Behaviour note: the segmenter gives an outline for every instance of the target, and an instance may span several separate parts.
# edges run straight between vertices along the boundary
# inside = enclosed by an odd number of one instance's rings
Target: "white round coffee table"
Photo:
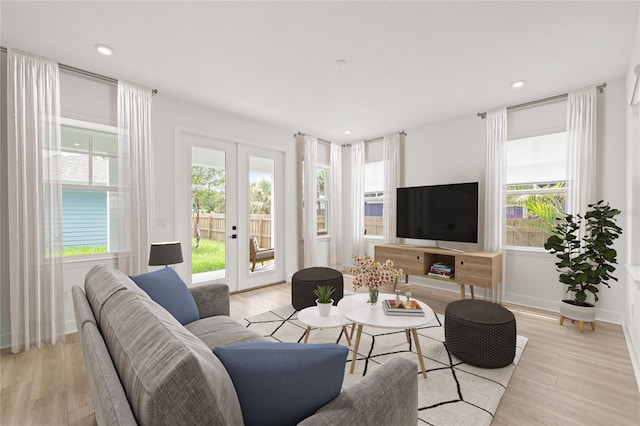
[[[379,294],[378,302],[373,306],[367,302],[369,297],[368,293],[362,293],[341,299],[338,303],[337,309],[343,317],[357,325],[357,331],[355,344],[353,350],[353,356],[350,373],[353,373],[357,357],[357,353],[363,326],[371,326],[383,328],[405,329],[408,343],[410,341],[409,332],[413,337],[417,353],[422,371],[423,377],[427,378],[426,370],[417,332],[417,328],[425,325],[434,319],[435,315],[432,309],[426,304],[415,299],[418,302],[425,313],[425,316],[394,316],[386,315],[382,306],[382,301],[386,299],[395,299],[395,295],[389,294]]]
[[[330,316],[320,316],[317,305],[303,309],[298,313],[297,317],[301,322],[307,326],[304,338],[304,343],[307,343],[311,328],[318,328],[322,329],[329,328],[341,327],[346,338],[349,346],[351,345],[351,340],[346,328],[346,326],[351,322],[340,314],[336,306],[331,306]]]

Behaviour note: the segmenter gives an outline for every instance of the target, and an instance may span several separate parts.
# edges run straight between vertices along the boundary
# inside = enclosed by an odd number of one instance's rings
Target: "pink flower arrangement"
[[[356,275],[353,284],[354,291],[358,288],[363,286],[372,289],[379,289],[383,284],[395,282],[404,274],[402,269],[394,267],[394,262],[388,259],[384,262],[380,262],[373,260],[370,256],[360,257],[353,256],[354,265],[346,268],[345,273]]]

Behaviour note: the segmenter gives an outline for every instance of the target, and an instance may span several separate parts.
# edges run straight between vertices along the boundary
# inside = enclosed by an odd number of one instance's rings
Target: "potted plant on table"
[[[329,316],[334,301],[331,298],[331,296],[335,290],[335,288],[329,285],[320,285],[312,292],[317,296],[316,303],[317,304],[320,316]]]
[[[373,304],[377,303],[379,291],[379,289],[383,284],[388,283],[396,282],[400,277],[404,275],[403,270],[399,268],[395,268],[393,261],[388,259],[384,262],[375,261],[369,256],[360,257],[354,256],[354,265],[349,267],[345,268],[344,272],[354,275],[353,286],[354,291],[361,287],[367,287],[369,291],[369,303]]]
[[[565,318],[579,321],[580,332],[584,331],[584,322],[590,322],[593,330],[595,330],[595,305],[587,301],[589,294],[593,296],[594,303],[598,301],[599,284],[603,284],[610,288],[609,280],[618,281],[612,274],[615,270],[617,262],[617,252],[612,247],[615,241],[622,233],[622,229],[616,225],[615,216],[620,215],[620,210],[612,208],[602,200],[593,204],[589,204],[585,216],[567,214],[556,225],[553,233],[544,245],[545,249],[556,256],[559,260],[556,264],[559,275],[559,281],[567,287],[566,293],[573,293],[573,299],[563,299],[560,304],[560,324],[562,325]],[[586,234],[580,239],[578,233],[584,221]]]

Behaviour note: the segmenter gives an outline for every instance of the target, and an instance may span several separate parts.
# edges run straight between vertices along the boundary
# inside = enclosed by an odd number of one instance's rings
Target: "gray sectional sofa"
[[[73,300],[83,357],[97,422],[101,425],[244,425],[241,409],[232,380],[221,362],[212,352],[213,347],[265,339],[229,318],[229,295],[227,285],[215,284],[190,289],[200,313],[200,319],[183,326],[170,314],[153,300],[122,272],[98,265],[90,271],[85,280],[85,289],[74,285]],[[417,425],[417,369],[415,363],[401,358],[393,358],[345,390],[337,397],[300,423],[304,425],[375,425],[380,424]]]

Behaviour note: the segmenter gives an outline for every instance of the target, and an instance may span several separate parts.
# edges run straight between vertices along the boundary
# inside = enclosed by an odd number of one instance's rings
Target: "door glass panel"
[[[249,270],[254,273],[267,270],[273,270],[275,266],[275,258],[276,254],[274,236],[274,214],[275,196],[274,192],[275,182],[275,161],[272,159],[250,156],[249,161],[249,256]]]
[[[192,266],[193,282],[199,282],[226,278],[226,152],[217,150],[194,147],[192,151],[192,177],[191,181],[192,203]]]

